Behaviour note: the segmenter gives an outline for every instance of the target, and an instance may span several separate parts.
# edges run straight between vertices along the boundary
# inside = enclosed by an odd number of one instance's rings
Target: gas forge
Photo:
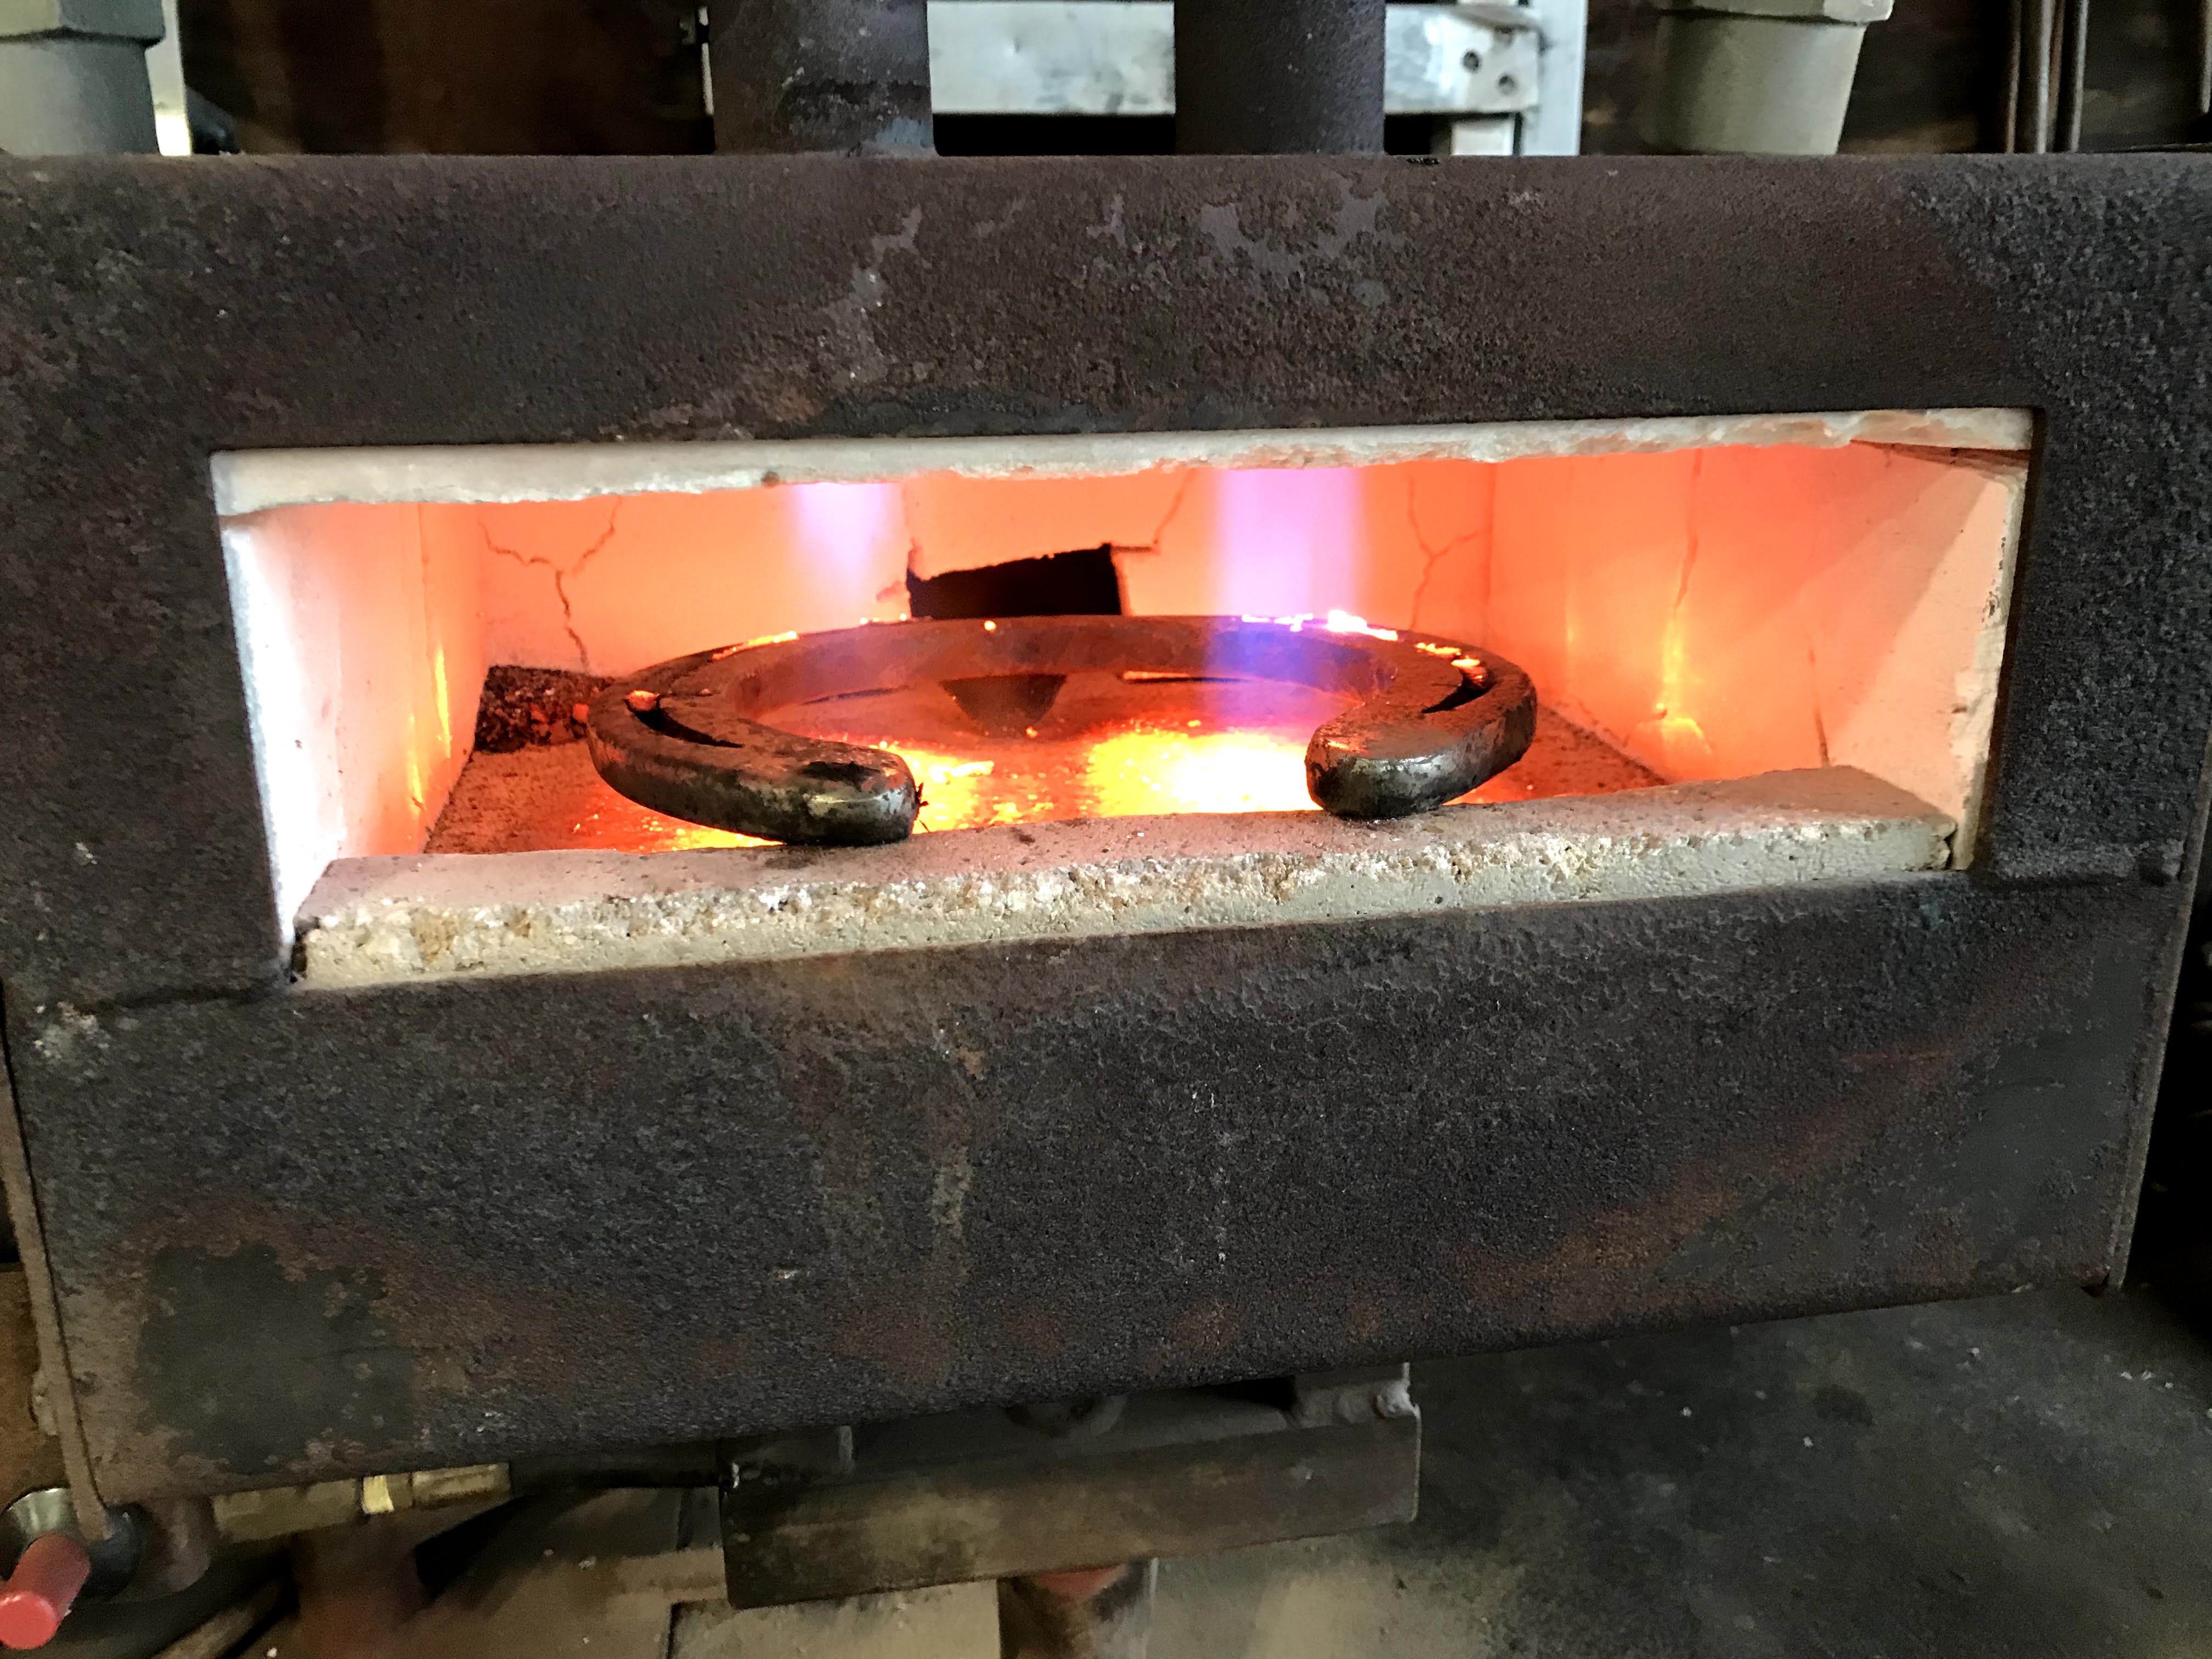
[[[1038,161],[784,156],[0,164],[0,997],[20,1141],[0,1139],[57,1424],[80,1499],[110,1504],[785,1435],[965,1413],[1273,1378],[1389,1395],[1401,1362],[1472,1349],[2108,1278],[2124,1255],[2196,859],[2212,681],[2209,167],[2186,156],[1562,162],[1247,155]],[[1369,1521],[1408,1502],[1413,1419],[1373,1412],[1398,1457]]]
[[[2019,411],[1948,410],[1279,434],[227,454],[215,463],[276,872],[309,983],[704,960],[953,938],[1030,938],[1497,903],[1739,890],[1969,863],[1979,819],[2031,429]],[[854,845],[799,864],[765,842]],[[951,842],[890,848],[910,832],[965,831]]]

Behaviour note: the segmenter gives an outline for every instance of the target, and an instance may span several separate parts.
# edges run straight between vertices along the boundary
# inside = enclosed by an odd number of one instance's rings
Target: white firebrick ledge
[[[851,849],[736,848],[641,855],[600,851],[364,858],[331,864],[299,915],[295,969],[306,988],[343,988],[444,977],[582,971],[1409,915],[1452,908],[1705,895],[1939,869],[1948,862],[1953,822],[1917,799],[1856,769],[1832,767],[1586,797],[1455,807],[1395,823],[1352,823],[1311,812],[1085,819],[921,835],[892,847]]]
[[[1105,477],[1188,465],[1249,468],[1346,467],[1449,459],[1494,462],[1533,457],[1665,452],[1700,447],[1800,445],[1828,448],[1857,441],[2024,453],[2033,444],[2033,416],[2025,409],[1960,408],[1544,421],[1372,428],[946,438],[752,440],[264,450],[217,453],[211,463],[216,511],[226,517],[292,505],[339,502],[500,502],[580,499],[635,492],[698,493],[807,483],[887,481],[938,472],[972,478]]]

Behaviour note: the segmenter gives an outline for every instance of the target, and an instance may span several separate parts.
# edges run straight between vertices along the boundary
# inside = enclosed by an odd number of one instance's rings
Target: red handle
[[[5,1585],[0,1587],[0,1645],[18,1650],[43,1646],[53,1637],[89,1575],[92,1562],[83,1546],[64,1533],[48,1533],[35,1539],[27,1547]]]

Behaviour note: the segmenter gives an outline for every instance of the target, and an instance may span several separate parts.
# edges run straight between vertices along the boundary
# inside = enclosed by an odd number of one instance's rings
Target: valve
[[[0,1646],[17,1650],[41,1647],[53,1637],[92,1573],[93,1560],[86,1547],[70,1534],[58,1531],[43,1534],[28,1543],[0,1591]]]
[[[66,1487],[47,1487],[27,1492],[0,1513],[0,1567],[12,1564],[0,1589],[0,1648],[19,1650],[41,1647],[52,1639],[77,1601],[114,1595],[131,1583],[145,1558],[145,1530],[139,1510],[109,1510],[107,1536],[88,1544],[77,1528],[76,1510]]]

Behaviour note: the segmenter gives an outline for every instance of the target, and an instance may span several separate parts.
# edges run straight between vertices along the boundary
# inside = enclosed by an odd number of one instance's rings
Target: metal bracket
[[[1164,0],[931,0],[929,12],[932,103],[936,114],[1161,116],[1174,112],[1172,6]],[[1540,24],[1535,14],[1500,0],[1476,0],[1471,4],[1392,4],[1387,10],[1384,100],[1388,114],[1505,114],[1533,108],[1538,102]]]
[[[1304,1428],[1419,1416],[1419,1409],[1410,1395],[1410,1365],[1354,1368],[1297,1375],[1292,1380],[1294,1399],[1293,1420]]]
[[[1060,1435],[1025,1428],[1004,1411],[974,1411],[860,1430],[832,1430],[726,1446],[721,1510],[723,1558],[730,1601],[744,1608],[981,1579],[1024,1577],[1158,1556],[1201,1553],[1264,1541],[1340,1532],[1411,1519],[1416,1510],[1420,1423],[1399,1369],[1362,1396],[1389,1403],[1363,1414],[1330,1409],[1309,1423],[1302,1413],[1221,1392],[1180,1389],[1132,1395],[1119,1422],[1092,1435]]]

